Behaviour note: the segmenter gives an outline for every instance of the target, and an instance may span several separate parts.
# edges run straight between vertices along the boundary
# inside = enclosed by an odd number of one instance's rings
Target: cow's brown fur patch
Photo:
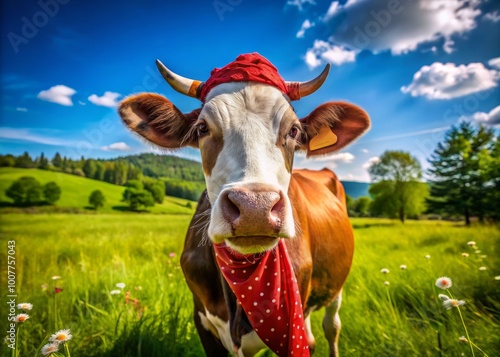
[[[214,167],[216,163],[218,157],[224,146],[224,142],[222,134],[217,132],[213,132],[215,133],[211,133],[206,137],[200,139],[199,143],[200,151],[202,158],[202,164],[203,170],[206,176],[211,176]]]

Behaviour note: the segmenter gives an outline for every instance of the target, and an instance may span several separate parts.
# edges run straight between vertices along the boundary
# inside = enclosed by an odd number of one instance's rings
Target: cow
[[[298,119],[291,102],[318,90],[328,76],[329,64],[316,79],[305,82],[285,82],[268,60],[257,53],[241,55],[233,62],[221,69],[215,69],[207,81],[203,82],[179,76],[157,60],[158,69],[171,87],[181,93],[202,100],[202,107],[184,114],[163,96],[151,93],[141,93],[124,99],[119,105],[119,113],[126,126],[146,140],[163,148],[174,149],[189,146],[200,149],[202,167],[206,181],[206,190],[201,196],[186,236],[181,265],[187,284],[193,295],[195,325],[207,356],[252,356],[267,346],[280,356],[307,356],[315,350],[315,340],[311,330],[310,314],[324,306],[323,330],[329,345],[330,356],[338,356],[337,343],[341,324],[338,312],[342,301],[342,290],[352,263],[354,247],[353,232],[348,218],[344,190],[336,175],[330,170],[293,170],[294,152],[305,152],[307,157],[326,156],[341,150],[364,133],[370,127],[370,118],[362,108],[348,102],[336,101],[324,103],[303,118]]]

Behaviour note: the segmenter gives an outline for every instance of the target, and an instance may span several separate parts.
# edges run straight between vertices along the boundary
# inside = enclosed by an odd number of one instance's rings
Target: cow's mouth
[[[265,236],[243,236],[239,237],[226,238],[226,241],[229,246],[235,250],[245,254],[260,253],[271,249],[279,242],[279,237]]]

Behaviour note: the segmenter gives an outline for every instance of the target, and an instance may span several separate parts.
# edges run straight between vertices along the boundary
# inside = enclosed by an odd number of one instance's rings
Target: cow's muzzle
[[[283,227],[285,216],[285,201],[283,193],[267,185],[257,184],[250,185],[224,190],[219,198],[219,202],[223,218],[230,224],[233,237],[278,237]]]

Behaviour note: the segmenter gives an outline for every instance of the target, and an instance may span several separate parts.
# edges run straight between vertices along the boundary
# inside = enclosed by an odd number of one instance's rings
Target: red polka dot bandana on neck
[[[288,96],[292,100],[296,100],[300,99],[300,92],[298,82],[285,82],[278,72],[277,68],[268,60],[258,53],[251,53],[249,54],[243,54],[238,56],[235,61],[221,68],[216,68],[212,70],[210,78],[202,86],[200,96],[200,100],[204,102],[209,91],[219,84],[231,82],[251,81],[271,85],[275,87]]]
[[[242,306],[254,330],[266,345],[279,356],[297,356],[306,357],[310,355],[304,325],[303,311],[297,281],[283,239],[280,239],[275,248],[262,254],[242,255],[236,253],[223,244],[214,245],[216,260],[226,281],[236,296],[238,301]]]

